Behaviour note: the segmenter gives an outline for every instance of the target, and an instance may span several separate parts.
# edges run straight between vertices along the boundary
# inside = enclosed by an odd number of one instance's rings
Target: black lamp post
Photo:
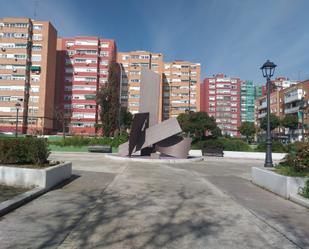
[[[16,139],[18,135],[18,116],[19,110],[21,106],[21,105],[18,101],[15,105],[16,109],[16,120],[15,135]]]
[[[267,60],[260,69],[262,70],[263,75],[267,80],[267,123],[266,152],[265,162],[264,167],[273,167],[272,156],[272,139],[270,123],[270,98],[271,82],[270,80],[274,73],[276,65],[268,60]]]

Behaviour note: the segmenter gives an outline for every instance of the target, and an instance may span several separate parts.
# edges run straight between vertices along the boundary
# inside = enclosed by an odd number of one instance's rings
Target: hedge
[[[95,137],[77,136],[65,137],[67,138],[56,141],[49,141],[50,144],[52,144],[60,146],[78,146],[78,147],[91,145],[98,144],[103,144],[110,145],[113,147],[117,147],[121,144],[127,141],[128,141],[128,134],[126,133],[121,133],[120,135],[113,137],[115,138],[109,137]]]
[[[50,153],[48,146],[47,140],[43,138],[29,137],[23,138],[0,138],[0,164],[36,164],[38,165],[46,163],[48,157]]]

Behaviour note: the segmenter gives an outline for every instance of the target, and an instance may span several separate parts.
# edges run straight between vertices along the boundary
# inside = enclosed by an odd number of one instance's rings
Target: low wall
[[[10,186],[17,186],[21,187],[30,188],[35,186],[40,187],[45,189],[49,189],[54,186],[66,179],[70,178],[72,173],[72,162],[66,162],[55,166],[42,169],[36,169],[20,168],[14,167],[0,166],[0,184],[4,184]]]
[[[270,191],[283,197],[288,199],[292,196],[297,195],[300,187],[304,187],[305,183],[308,178],[306,177],[292,177],[280,175],[267,169],[258,168],[256,167],[252,167],[252,182],[257,185],[262,187]]]
[[[224,157],[227,158],[240,158],[255,159],[264,160],[265,158],[265,152],[251,152],[233,151],[224,151]],[[272,156],[273,160],[281,160],[285,157],[286,153],[272,153]],[[189,153],[190,156],[202,156],[202,151],[200,150],[190,150]]]

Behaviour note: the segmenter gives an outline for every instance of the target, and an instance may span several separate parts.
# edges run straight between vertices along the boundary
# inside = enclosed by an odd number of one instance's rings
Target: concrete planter
[[[56,166],[52,166],[47,168],[41,169],[33,169],[2,166],[0,164],[0,184],[4,184],[10,186],[18,186],[28,188],[36,186],[47,190],[51,188],[66,179],[70,178],[72,173],[72,162],[66,162]]]
[[[224,157],[227,158],[236,158],[253,159],[259,159],[264,160],[265,158],[265,152],[247,152],[229,151],[224,151]],[[272,156],[273,160],[281,160],[285,157],[286,153],[272,153]]]
[[[280,175],[270,170],[254,167],[252,167],[252,181],[253,183],[270,191],[287,199],[290,199],[296,202],[294,197],[298,195],[298,190],[299,192],[300,187],[304,187],[307,179],[308,181],[308,177],[292,177]],[[309,204],[309,199],[308,202]]]

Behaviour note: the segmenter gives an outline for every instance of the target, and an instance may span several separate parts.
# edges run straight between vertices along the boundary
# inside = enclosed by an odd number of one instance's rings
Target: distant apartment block
[[[301,132],[302,114],[304,114],[304,118],[305,134],[309,134],[309,119],[308,115],[309,111],[309,105],[308,103],[309,99],[308,95],[309,89],[309,80],[295,84],[290,84],[293,86],[287,87],[282,87],[281,90],[277,90],[271,93],[270,100],[270,105],[271,113],[274,114],[280,118],[282,118],[286,115],[294,115],[298,117],[299,123],[299,128],[295,131],[298,141],[301,137]],[[259,127],[261,119],[265,117],[267,113],[267,103],[266,96],[264,96],[255,100],[255,113],[256,123]],[[282,126],[281,129],[277,129],[273,132],[280,132],[283,134],[285,133]],[[306,105],[306,109],[302,109],[302,104]]]
[[[176,60],[172,62],[164,63],[163,88],[163,119],[167,119],[171,117],[177,117],[180,113],[184,113],[186,111],[193,111],[195,112],[200,110],[200,64],[187,61]]]
[[[128,52],[119,52],[117,56],[117,61],[122,67],[121,76],[121,100],[122,106],[126,107],[133,114],[138,113],[139,108],[140,92],[141,69],[146,68],[150,69],[162,77],[163,69],[163,54],[159,53],[155,53],[147,51],[132,51]],[[162,113],[162,101],[160,101],[160,109],[159,118],[161,121]],[[160,99],[162,99],[162,81],[161,79],[160,94]]]
[[[107,83],[109,66],[110,62],[116,60],[116,45],[114,40],[104,39],[98,37],[88,36],[65,38],[59,38],[57,42],[57,93],[55,106],[59,106],[60,110],[62,110],[65,118],[65,122],[66,130],[72,134],[95,134],[95,124],[99,122],[100,117],[99,112],[99,108],[96,102],[96,94],[99,89]],[[58,122],[58,130],[62,129],[60,122]]]
[[[51,133],[53,126],[54,100],[55,88],[56,48],[57,32],[50,22],[34,20],[26,18],[1,18],[0,21],[0,131],[5,132],[14,132],[16,123],[16,109],[15,104],[18,102],[21,106],[19,112],[18,132],[26,133]]]
[[[218,74],[214,76],[209,78],[205,78],[201,86],[201,111],[206,111],[209,115],[214,117],[218,126],[221,130],[223,134],[234,136],[239,136],[238,128],[241,122],[240,113],[240,102],[241,80],[238,78],[228,77],[223,74]]]
[[[265,95],[265,87],[256,85],[251,81],[244,81],[242,82],[241,83],[241,96],[240,100],[241,104],[241,122],[255,122],[255,100],[263,95]]]

